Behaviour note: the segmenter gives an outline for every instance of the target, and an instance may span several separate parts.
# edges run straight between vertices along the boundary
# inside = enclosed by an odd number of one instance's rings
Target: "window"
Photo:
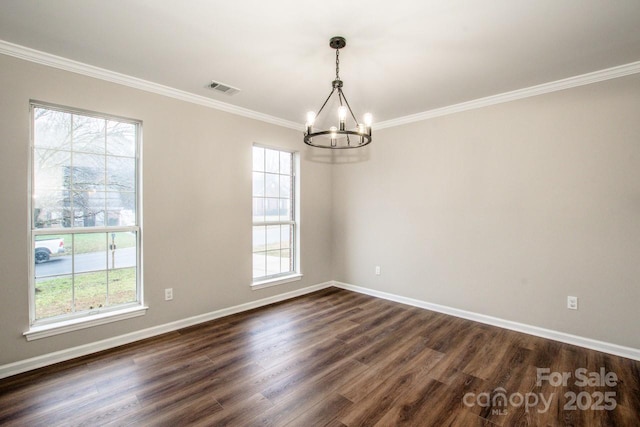
[[[140,122],[42,104],[32,103],[31,225],[32,269],[30,288],[31,327],[88,318],[141,306],[139,172]]]
[[[257,146],[253,146],[253,280],[254,284],[297,274],[297,236],[295,176],[295,158],[294,153]]]

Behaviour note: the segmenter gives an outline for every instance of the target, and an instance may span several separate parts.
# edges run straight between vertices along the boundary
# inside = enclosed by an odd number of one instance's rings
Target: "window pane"
[[[81,154],[73,153],[72,158],[72,168],[73,172],[71,175],[67,174],[64,178],[71,183],[72,188],[78,190],[104,190],[105,178],[105,156],[90,154]]]
[[[265,176],[265,191],[267,197],[279,197],[279,176],[275,174],[271,174],[267,173]]]
[[[43,278],[35,280],[35,318],[40,319],[72,313],[73,279],[71,275],[59,276]]]
[[[279,192],[279,197],[282,198],[287,198],[287,199],[291,197],[291,177],[286,175],[281,175],[279,178],[280,187]]]
[[[136,281],[136,268],[123,268],[125,269],[110,270],[108,274],[108,305],[110,306],[134,302],[137,300],[137,295],[136,290],[137,286]]]
[[[131,158],[107,156],[107,189],[114,191],[135,191],[135,180],[136,172],[135,167],[136,163],[135,158]]]
[[[279,199],[275,198],[269,198],[265,200],[265,221],[279,221]]]
[[[64,275],[72,273],[70,252],[72,239],[72,234],[62,234],[60,235],[46,235],[36,236],[34,242],[34,247],[35,277],[39,278],[47,276]]]
[[[291,253],[289,249],[286,249],[281,251],[281,271],[284,272],[288,272],[293,270],[292,265]]]
[[[106,272],[102,271],[71,276],[72,266],[75,272],[90,271],[103,269],[106,264],[105,252],[99,250],[104,248],[104,243],[107,236],[103,233],[94,233],[90,234],[68,234],[57,236],[37,236],[34,248],[36,252],[45,250],[50,251],[56,246],[67,250],[57,255],[52,253],[48,262],[43,262],[43,258],[36,255],[36,319],[60,315],[80,310],[87,310],[100,307],[106,297]],[[75,310],[72,296],[75,295]],[[73,252],[73,265],[72,256],[68,252]]]
[[[255,147],[254,145],[253,150],[253,170],[256,171],[264,171],[265,169],[265,149],[261,147]]]
[[[95,310],[106,306],[107,288],[107,271],[98,271],[89,273],[75,274],[74,280],[75,311],[80,311]]]
[[[266,244],[268,250],[276,249],[280,249],[280,225],[274,225],[270,226],[267,226],[266,235]]]
[[[111,121],[107,121],[107,141],[106,150],[107,154],[121,156],[135,157],[136,153],[136,125],[134,124]]]
[[[34,108],[34,145],[37,147],[46,147],[69,150],[71,149],[71,114],[42,108]]]
[[[47,228],[68,227],[71,225],[70,212],[68,205],[70,198],[69,192],[65,191],[44,191],[33,194],[33,211],[34,228]]]
[[[281,248],[289,248],[293,245],[291,245],[292,231],[293,225],[282,225],[281,228],[281,242],[280,244]]]
[[[253,175],[253,196],[264,196],[265,194],[265,185],[264,178],[265,174],[261,172],[254,172]]]
[[[107,263],[109,269],[116,269],[136,267],[137,263],[137,241],[135,232],[119,232],[115,233],[108,233],[107,237],[108,241],[108,250]]]
[[[266,275],[266,252],[259,252],[257,253],[253,253],[253,278],[262,277]]]
[[[253,198],[253,221],[256,222],[261,222],[265,220],[265,200],[262,198]]]
[[[34,189],[36,194],[42,193],[46,189],[65,189],[69,188],[70,184],[68,180],[71,163],[71,153],[66,151],[53,150],[49,149],[34,149]]]
[[[285,199],[280,199],[279,204],[280,204],[279,211],[279,219],[282,221],[286,221],[291,220],[290,201],[291,200]]]
[[[73,215],[73,227],[85,227],[104,226],[105,201],[105,192],[101,191],[95,191],[91,190],[82,192],[77,191],[72,192],[73,199],[71,204]]]
[[[284,152],[280,152],[280,173],[284,175],[291,175],[291,160],[292,154],[290,153]]]
[[[266,226],[253,226],[253,252],[264,251],[266,248]]]
[[[91,153],[104,154],[105,152],[105,120],[86,116],[73,115],[73,122],[72,145],[74,151],[87,152]]]
[[[275,173],[279,173],[279,165],[280,161],[279,156],[279,151],[267,149],[265,149],[265,162],[266,172]]]
[[[74,273],[92,272],[102,270],[106,270],[107,266],[107,233],[83,233],[73,235],[73,251]]]
[[[273,251],[268,251],[266,254],[266,274],[269,275],[279,274],[281,271],[280,250],[275,250]]]
[[[107,213],[106,217],[108,226],[131,226],[136,224],[136,213],[135,209],[136,205],[136,196],[134,192],[107,192],[106,197]]]
[[[71,227],[70,193],[62,190],[70,188],[71,152],[43,149],[35,149],[34,154],[33,211],[34,228]]]

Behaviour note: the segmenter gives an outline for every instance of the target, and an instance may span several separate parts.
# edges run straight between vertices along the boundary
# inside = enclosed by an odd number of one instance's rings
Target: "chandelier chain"
[[[336,49],[336,80],[340,80],[339,75],[339,49]]]

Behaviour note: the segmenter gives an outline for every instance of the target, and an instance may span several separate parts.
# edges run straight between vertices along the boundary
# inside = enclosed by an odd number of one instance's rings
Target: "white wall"
[[[330,248],[331,177],[330,164],[310,161],[299,132],[165,97],[0,55],[0,118],[0,293],[0,365],[137,331],[328,281],[332,278]],[[31,99],[143,120],[144,291],[149,310],[145,316],[29,342],[22,335],[28,328],[28,276],[29,230],[28,217],[29,103]],[[304,277],[301,281],[255,291],[251,291],[251,148],[253,142],[301,151],[301,186],[303,190],[301,204],[301,261]],[[165,302],[163,290],[167,287],[174,288],[174,301]]]
[[[363,162],[334,165],[333,187],[334,279],[346,283],[460,309],[630,347],[640,348],[640,183],[640,75],[635,75],[378,131]],[[565,307],[568,294],[581,298],[578,312]],[[374,276],[374,265],[381,265],[382,275]]]

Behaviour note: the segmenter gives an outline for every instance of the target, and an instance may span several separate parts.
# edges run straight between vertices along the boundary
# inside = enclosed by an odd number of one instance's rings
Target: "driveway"
[[[131,248],[117,249],[112,258],[112,251],[104,252],[95,252],[76,255],[73,261],[71,255],[62,256],[53,258],[48,262],[35,265],[35,270],[36,278],[51,276],[70,274],[73,272],[77,273],[97,271],[115,268],[119,268],[132,267],[136,266],[136,247]]]

